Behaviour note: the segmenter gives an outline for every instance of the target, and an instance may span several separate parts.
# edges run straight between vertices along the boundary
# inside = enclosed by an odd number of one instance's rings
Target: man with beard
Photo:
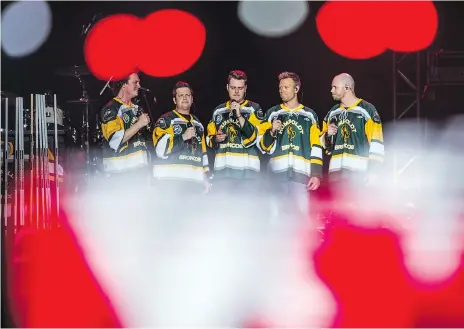
[[[270,154],[269,168],[272,181],[275,185],[274,192],[278,193],[277,199],[282,202],[282,210],[288,211],[289,207],[285,200],[291,203],[296,203],[296,208],[303,217],[308,215],[308,198],[307,191],[313,191],[319,188],[322,175],[322,150],[319,139],[320,133],[317,115],[313,110],[299,103],[298,96],[301,86],[300,78],[294,72],[283,72],[278,76],[279,84],[279,90],[282,103],[271,108],[267,111],[263,122],[260,126],[260,139],[258,145],[262,152]]]
[[[329,167],[329,182],[340,182],[346,179],[353,179],[365,182],[368,176],[366,174],[371,172],[376,165],[383,162],[384,152],[382,125],[380,117],[375,107],[370,103],[356,96],[354,79],[348,73],[343,73],[334,77],[331,87],[332,98],[340,103],[332,107],[323,121],[321,142],[331,157]]]

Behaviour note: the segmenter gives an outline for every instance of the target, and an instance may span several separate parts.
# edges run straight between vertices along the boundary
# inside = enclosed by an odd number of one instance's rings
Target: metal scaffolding
[[[419,52],[411,54],[399,54],[393,51],[393,70],[392,68],[393,76],[393,118],[394,122],[403,118],[411,109],[415,107],[416,112],[415,114],[416,118],[420,123],[421,113],[421,53]],[[403,81],[410,88],[403,88],[398,84],[399,80]],[[407,78],[413,74],[415,75],[414,82],[412,82],[410,78]],[[414,67],[414,71],[411,75],[411,67]],[[406,106],[402,108],[405,104]]]
[[[392,52],[392,69],[393,91],[393,127],[395,127],[397,122],[404,118],[415,118],[419,127],[421,122],[421,97],[422,93],[421,88],[421,52],[403,54]],[[395,151],[393,151],[393,173],[394,183],[397,183],[398,176],[412,164],[416,160],[416,155],[412,153],[409,160],[404,163],[398,163],[398,157]],[[415,113],[413,113],[412,109],[415,109]]]

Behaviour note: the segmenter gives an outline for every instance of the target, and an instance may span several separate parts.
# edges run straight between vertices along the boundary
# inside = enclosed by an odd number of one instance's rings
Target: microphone
[[[334,150],[337,133],[331,136],[330,135],[329,142],[329,146],[327,149],[327,154],[330,155],[332,154]],[[337,125],[337,121],[336,117],[333,117],[330,121],[329,125],[330,124],[334,124]]]
[[[143,87],[139,87],[139,89],[145,92],[150,92],[151,94],[151,90],[148,89]]]
[[[192,128],[193,126],[191,122],[188,122],[187,124],[187,128]],[[191,144],[193,139],[193,136],[191,139],[187,140],[188,143]]]
[[[284,119],[284,115],[283,114],[279,114],[277,117],[272,120],[272,122],[273,122],[277,120],[281,121],[283,124]],[[278,131],[276,129],[275,136],[277,136]]]
[[[236,120],[237,120],[237,115],[235,110],[231,109],[233,119]],[[239,103],[234,100],[231,100],[230,102],[231,106],[233,103]]]
[[[192,153],[196,150],[196,142],[195,137],[193,137],[185,141],[191,149]],[[191,122],[188,122],[187,124],[187,128],[191,128],[194,127]]]

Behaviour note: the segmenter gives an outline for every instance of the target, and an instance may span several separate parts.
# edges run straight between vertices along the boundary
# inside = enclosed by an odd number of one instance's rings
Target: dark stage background
[[[53,73],[61,67],[85,64],[83,52],[84,39],[81,35],[82,25],[89,23],[94,14],[100,13],[103,17],[117,13],[129,13],[143,17],[158,9],[175,8],[187,11],[197,16],[206,27],[207,38],[204,51],[197,63],[188,71],[172,78],[155,78],[142,75],[142,85],[153,90],[158,100],[154,113],[155,117],[173,108],[171,93],[174,83],[179,80],[187,81],[194,87],[196,113],[205,125],[209,119],[214,107],[226,99],[225,85],[228,72],[234,69],[245,70],[249,77],[248,98],[261,104],[264,109],[279,103],[277,76],[281,71],[293,71],[299,74],[302,80],[302,103],[314,109],[321,120],[333,103],[329,90],[332,77],[341,72],[347,72],[353,75],[357,83],[357,95],[375,104],[385,122],[392,119],[393,90],[392,85],[392,52],[387,52],[370,60],[348,60],[334,53],[326,47],[317,33],[315,17],[323,2],[311,2],[309,15],[304,24],[291,35],[279,38],[265,38],[252,33],[239,20],[237,14],[237,2],[222,1],[218,2],[148,2],[89,2],[58,1],[50,3],[53,16],[53,27],[48,40],[35,54],[19,59],[10,58],[2,51],[2,89],[24,97],[28,100],[29,94],[50,91],[57,94],[59,105],[69,116],[78,118],[79,106],[66,104],[68,100],[78,99],[81,94],[80,86],[76,78],[58,76]],[[464,50],[464,22],[459,17],[464,6],[463,2],[443,2],[435,2],[439,17],[439,27],[435,41],[427,50]],[[91,110],[95,118],[96,111],[112,96],[107,92],[100,98],[99,93],[105,83],[87,75],[86,80],[90,98],[99,100],[100,104],[93,104]],[[160,46],[159,51],[172,52],[182,52],[182,38],[189,38],[189,31],[179,38],[177,49],[166,49]],[[346,30],[340,26],[340,32],[350,37],[348,20]],[[425,80],[425,53],[421,79]],[[395,24],[394,20],[384,17],[385,24]],[[410,76],[414,77],[414,65],[411,61]],[[448,109],[440,109],[443,116]],[[2,2],[2,9],[9,3]],[[406,75],[409,70],[403,68]]]
[[[182,2],[138,1],[84,1],[55,1],[49,3],[53,13],[53,24],[51,33],[44,45],[32,55],[17,59],[8,57],[2,50],[1,59],[1,89],[26,98],[24,106],[28,106],[30,93],[43,93],[47,91],[57,94],[59,106],[79,127],[82,107],[66,103],[81,97],[81,86],[76,78],[55,75],[55,70],[73,65],[84,65],[82,26],[89,23],[96,13],[103,17],[118,13],[129,13],[142,17],[158,9],[174,8],[187,11],[198,17],[206,27],[206,44],[202,56],[192,68],[180,75],[168,78],[157,78],[141,75],[142,86],[153,90],[158,102],[153,112],[155,119],[165,112],[173,109],[171,94],[174,83],[180,79],[189,82],[194,90],[195,113],[206,126],[215,107],[226,100],[227,95],[225,87],[229,70],[240,69],[248,73],[248,98],[261,104],[264,109],[279,103],[277,75],[283,71],[293,71],[299,74],[302,80],[300,99],[302,103],[314,109],[321,120],[333,104],[329,89],[333,76],[341,72],[348,72],[355,78],[357,95],[375,105],[384,121],[392,121],[393,93],[392,53],[388,51],[377,57],[367,60],[350,60],[337,55],[327,48],[319,36],[316,28],[315,17],[323,2],[310,2],[310,15],[301,27],[291,35],[279,38],[269,38],[258,36],[247,29],[239,20],[237,14],[237,2],[221,1],[202,2],[190,1]],[[462,18],[463,2],[449,2],[441,1],[435,3],[439,16],[439,27],[434,43],[423,52],[421,67],[421,81],[425,83],[425,51],[464,50],[464,22]],[[441,118],[463,111],[462,104],[463,86],[456,89],[446,89],[446,102],[422,103],[426,117]],[[107,91],[101,98],[99,93],[105,83],[87,75],[85,79],[90,98],[99,101],[92,104],[90,114],[93,119],[98,111],[111,97]],[[183,38],[190,38],[187,29],[179,39],[176,49],[167,49],[160,46],[161,52],[183,52]],[[2,327],[9,326],[6,305],[2,302]],[[340,33],[351,38],[348,20],[339,27]],[[404,73],[414,77],[415,69],[412,61],[411,66],[404,68]],[[396,24],[390,17],[383,17],[384,24]],[[3,0],[1,6],[2,10],[10,3]],[[362,17],[354,17],[350,19],[362,19]],[[353,43],[360,42],[354,38]]]

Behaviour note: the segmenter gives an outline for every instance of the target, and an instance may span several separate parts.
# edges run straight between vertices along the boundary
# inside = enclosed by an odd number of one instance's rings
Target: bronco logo
[[[234,143],[237,136],[238,136],[238,132],[237,131],[233,125],[230,125],[228,129],[228,134],[230,138],[230,142]]]
[[[350,136],[350,132],[348,128],[347,129],[347,125],[344,125],[341,130],[341,134],[343,138],[345,143],[347,143],[348,140]]]
[[[296,136],[296,132],[294,131],[292,126],[290,125],[288,126],[287,127],[287,132],[289,139],[290,142],[292,143],[295,136]]]

